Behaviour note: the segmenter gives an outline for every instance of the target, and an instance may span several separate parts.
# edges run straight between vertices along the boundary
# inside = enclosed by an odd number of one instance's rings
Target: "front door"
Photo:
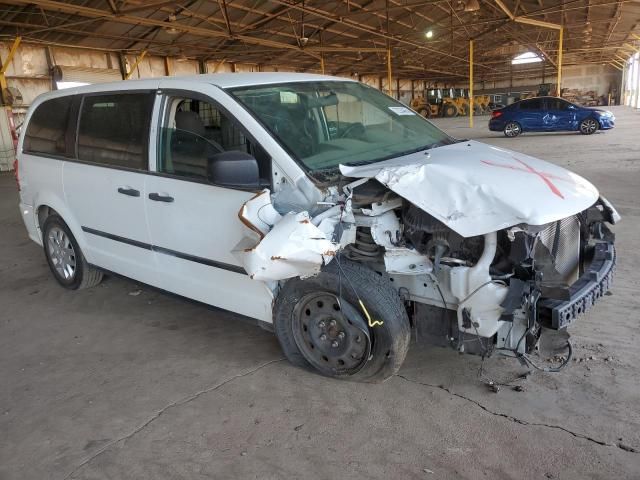
[[[145,178],[148,171],[148,143],[151,114],[155,93],[112,93],[90,94],[83,96],[80,110],[77,140],[77,161],[68,161],[64,163],[63,180],[66,201],[81,227],[86,240],[86,255],[90,262],[98,266],[146,283],[151,283],[155,275],[155,257],[150,248],[150,238],[145,219]]]
[[[238,218],[238,213],[244,202],[252,198],[261,187],[259,182],[251,189],[217,185],[211,180],[209,161],[224,152],[238,151],[250,154],[257,158],[263,187],[269,186],[270,159],[258,145],[250,139],[233,118],[208,97],[178,92],[165,92],[161,102],[156,159],[156,174],[147,176],[145,187],[146,194],[145,203],[150,232],[159,272],[157,282],[160,287],[187,297],[271,323],[271,292],[264,283],[252,280],[245,272],[240,260],[231,252],[246,234],[245,228]]]
[[[545,116],[547,129],[555,131],[573,130],[573,121],[575,118],[575,110],[570,108],[571,104],[563,99],[557,98],[546,98],[546,112]]]

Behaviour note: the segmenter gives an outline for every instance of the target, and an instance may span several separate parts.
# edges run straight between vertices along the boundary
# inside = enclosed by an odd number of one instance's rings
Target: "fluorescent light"
[[[532,52],[526,52],[513,58],[511,63],[515,65],[516,64],[523,64],[539,62],[544,61],[541,57]]]
[[[433,36],[434,35],[432,30],[428,30],[425,34],[425,35],[427,39],[431,39]]]

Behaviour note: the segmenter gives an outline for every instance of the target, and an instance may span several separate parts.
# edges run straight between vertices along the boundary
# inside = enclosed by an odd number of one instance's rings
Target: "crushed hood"
[[[563,168],[527,155],[473,141],[465,141],[373,164],[358,166],[340,166],[341,173],[347,177],[376,179],[391,190],[436,218],[463,237],[480,235],[523,223],[530,225],[542,225],[568,217],[586,209],[595,203],[599,195],[597,189],[587,180]]]

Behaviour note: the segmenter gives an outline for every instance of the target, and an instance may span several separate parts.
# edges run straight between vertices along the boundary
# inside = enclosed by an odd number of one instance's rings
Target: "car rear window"
[[[83,161],[136,169],[146,170],[148,166],[148,154],[149,129],[153,102],[153,93],[142,93],[110,94],[86,96],[82,103],[78,136],[78,158]]]
[[[23,152],[32,153],[45,154],[59,156],[67,156],[66,139],[67,126],[71,109],[72,96],[66,96],[45,101],[39,105],[31,116],[25,135],[23,147]]]

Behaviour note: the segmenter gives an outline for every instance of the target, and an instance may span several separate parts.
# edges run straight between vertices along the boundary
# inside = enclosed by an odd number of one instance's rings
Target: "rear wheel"
[[[336,259],[318,275],[302,280],[297,278],[287,281],[280,291],[275,303],[274,312],[275,331],[285,355],[293,364],[303,367],[312,367],[325,376],[371,382],[383,381],[398,371],[407,353],[410,337],[410,328],[406,310],[399,296],[386,277],[355,263]],[[372,320],[382,321],[382,325],[370,326],[360,302],[361,300]]]
[[[521,134],[522,132],[521,125],[516,122],[508,122],[505,126],[504,131],[504,135],[507,137],[515,137]]]
[[[431,114],[430,109],[426,108],[423,108],[419,110],[419,114],[426,118],[430,118],[431,116]]]
[[[45,255],[51,271],[60,285],[70,290],[88,288],[99,284],[103,277],[102,272],[89,265],[86,260],[69,228],[59,215],[51,215],[45,220],[42,230]]]
[[[583,119],[579,126],[580,132],[584,135],[590,135],[594,133],[598,130],[598,123],[595,119],[591,118]]]

